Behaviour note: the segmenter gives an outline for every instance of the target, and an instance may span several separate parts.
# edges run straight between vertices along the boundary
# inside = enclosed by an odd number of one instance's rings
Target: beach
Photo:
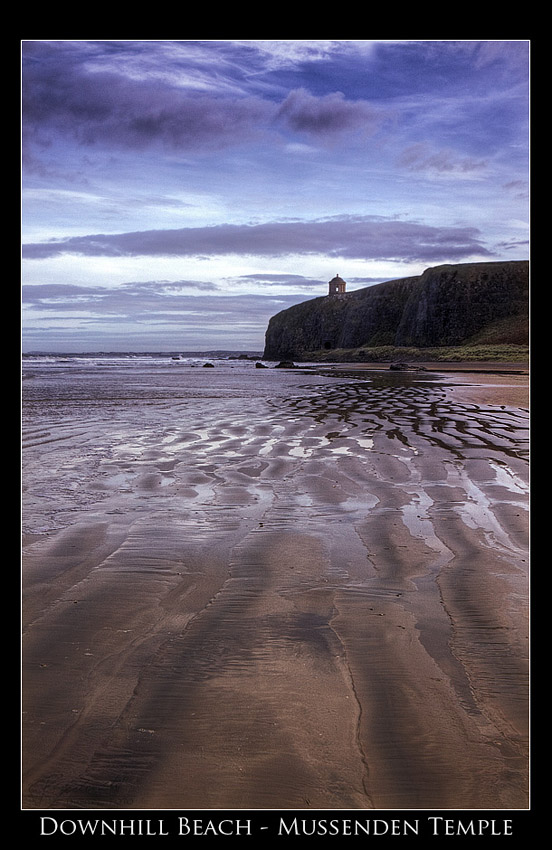
[[[257,369],[254,362],[172,360],[168,357],[72,357],[28,358],[23,365],[22,533],[22,805],[24,809],[356,810],[431,809],[526,809],[529,805],[528,375],[523,366],[427,364],[423,371],[339,366]]]

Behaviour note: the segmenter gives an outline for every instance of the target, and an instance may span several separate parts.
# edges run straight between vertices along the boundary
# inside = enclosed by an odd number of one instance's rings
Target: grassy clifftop
[[[355,359],[378,359],[381,350],[484,348],[490,357],[490,348],[507,346],[526,351],[529,335],[529,267],[526,261],[445,265],[429,269],[419,276],[391,281],[339,296],[327,296],[304,302],[281,312],[271,319],[266,334],[264,359],[335,359],[347,352],[357,351]]]

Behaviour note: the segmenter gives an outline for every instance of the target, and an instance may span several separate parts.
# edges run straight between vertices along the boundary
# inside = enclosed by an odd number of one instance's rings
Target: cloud
[[[476,227],[435,226],[368,216],[350,216],[311,221],[275,222],[253,225],[226,225],[168,230],[155,230],[114,234],[96,234],[38,243],[29,243],[23,246],[23,258],[40,259],[67,254],[116,257],[145,256],[198,256],[233,255],[271,257],[314,254],[352,259],[437,262],[446,260],[457,261],[470,256],[491,254],[483,244]]]
[[[320,97],[314,96],[304,89],[296,89],[290,93],[279,108],[277,118],[282,120],[293,130],[299,132],[305,132],[312,135],[325,135],[360,129],[372,130],[380,123],[380,114],[367,103],[360,101],[347,101],[341,92],[336,92]]]
[[[504,184],[503,188],[515,198],[521,200],[529,200],[529,184],[527,180],[513,180]]]
[[[443,175],[472,175],[480,172],[487,168],[488,164],[487,160],[461,156],[450,148],[435,150],[428,144],[419,143],[409,147],[403,152],[398,161],[399,165],[411,171],[424,172]]]
[[[47,146],[54,135],[75,139],[80,145],[91,146],[99,143],[139,150],[157,143],[172,149],[188,150],[207,146],[214,148],[248,140],[272,114],[274,107],[255,96],[225,97],[193,91],[170,83],[156,75],[144,78],[127,77],[115,64],[104,61],[103,66],[111,70],[90,70],[83,58],[90,58],[90,48],[81,54],[59,45],[32,44],[25,49],[23,72],[23,138],[27,144],[33,142]]]
[[[306,278],[302,275],[292,274],[262,273],[253,273],[255,274],[243,275],[235,279],[238,282],[255,282],[262,286],[272,286],[276,287],[287,286],[292,286],[296,288],[306,289],[323,286],[326,282],[319,279]]]
[[[530,240],[518,240],[516,241],[506,242],[502,242],[497,245],[498,250],[504,250],[509,251],[514,250],[522,252],[522,256],[526,256],[530,245]]]
[[[102,328],[118,327],[121,333],[131,332],[138,337],[148,325],[153,332],[163,327],[174,336],[163,340],[163,346],[168,342],[172,347],[175,338],[183,338],[190,333],[198,333],[196,344],[204,344],[210,331],[215,334],[214,339],[222,332],[227,336],[239,337],[246,332],[253,335],[259,344],[270,317],[281,310],[303,300],[300,295],[230,294],[189,294],[173,291],[171,287],[156,281],[140,283],[130,283],[112,288],[96,286],[54,285],[30,285],[23,288],[22,303],[29,316],[24,335],[32,340],[40,330],[34,326],[33,317],[38,316],[45,335],[54,327],[73,331],[95,327],[100,332]]]
[[[258,133],[269,115],[269,107],[257,98],[229,99],[220,100],[204,96],[190,96],[169,90],[157,83],[138,83],[107,74],[98,74],[93,80],[75,76],[61,85],[52,85],[45,93],[41,84],[27,88],[23,118],[24,138],[47,145],[52,132],[72,137],[81,145],[90,146],[102,144],[136,150],[142,150],[153,145],[158,145],[175,150],[216,149],[250,140]],[[105,98],[105,91],[109,91],[109,97]]]
[[[89,307],[100,304],[108,304],[127,299],[128,303],[136,302],[140,299],[143,304],[150,299],[170,301],[173,305],[176,297],[184,294],[184,298],[194,298],[193,291],[217,293],[220,289],[216,284],[202,281],[177,280],[173,281],[151,281],[129,282],[110,289],[103,286],[68,284],[26,284],[22,286],[22,304],[39,306],[43,309],[56,309],[61,304],[85,304]]]
[[[75,140],[81,147],[102,146],[138,151],[158,146],[170,151],[197,152],[221,150],[279,134],[280,130],[319,137],[360,129],[374,129],[378,120],[376,111],[366,102],[348,100],[340,91],[317,97],[301,87],[289,92],[283,101],[277,98],[270,85],[259,86],[260,94],[251,80],[258,74],[265,77],[259,64],[264,54],[252,46],[169,43],[85,43],[80,47],[71,43],[24,43],[22,117],[25,158],[29,168],[42,168],[32,152],[34,148],[47,148],[56,139]],[[309,48],[307,43],[299,54],[318,57],[322,46]],[[256,69],[247,76],[245,55]]]

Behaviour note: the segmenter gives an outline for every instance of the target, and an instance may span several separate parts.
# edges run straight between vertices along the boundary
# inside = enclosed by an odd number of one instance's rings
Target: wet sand
[[[23,477],[23,808],[28,809],[525,809],[528,805],[528,441],[527,376],[451,373],[316,372],[218,368],[205,371],[178,366],[156,370],[88,370],[30,374],[24,382]]]

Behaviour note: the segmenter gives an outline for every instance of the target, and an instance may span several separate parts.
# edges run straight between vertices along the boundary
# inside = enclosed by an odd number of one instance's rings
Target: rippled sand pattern
[[[528,709],[527,412],[522,409],[457,403],[438,376],[326,377],[295,372],[210,370],[103,370],[31,375],[24,381],[23,735],[24,808],[336,809],[447,808],[525,808],[528,804]]]

